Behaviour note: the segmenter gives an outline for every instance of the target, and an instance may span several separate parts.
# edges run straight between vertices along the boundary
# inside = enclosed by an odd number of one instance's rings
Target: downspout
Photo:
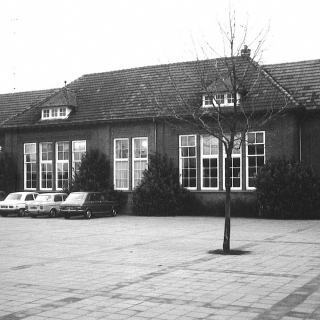
[[[299,121],[298,132],[299,130],[299,162],[303,161],[302,160],[302,134],[301,121]]]
[[[155,118],[153,118],[154,126],[154,145],[155,153],[157,153],[157,124],[155,120]]]

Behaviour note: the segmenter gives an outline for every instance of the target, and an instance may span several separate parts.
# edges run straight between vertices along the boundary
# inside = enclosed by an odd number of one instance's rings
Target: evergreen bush
[[[163,156],[157,153],[149,156],[149,161],[147,170],[144,171],[142,180],[138,186],[134,189],[132,200],[132,210],[135,215],[171,215],[192,214],[195,208],[195,197],[186,189],[181,186],[179,180],[179,171],[174,167],[172,159],[169,159],[167,155]]]
[[[300,219],[307,218],[316,218],[320,207],[320,177],[308,165],[303,162],[296,161],[293,159],[289,160],[284,157],[280,158],[270,158],[260,170],[255,179],[256,192],[259,205],[259,209],[261,217],[274,218],[296,218]]]
[[[0,190],[5,192],[8,194],[16,191],[16,165],[14,159],[7,153],[4,154],[0,156]]]
[[[113,185],[110,181],[110,162],[107,158],[105,154],[98,149],[91,149],[83,155],[79,168],[78,172],[74,173],[74,176],[68,190],[65,190],[67,193],[79,191],[90,191],[101,192],[107,195],[107,199],[117,201],[121,207],[127,200],[127,195],[120,191],[114,190]]]

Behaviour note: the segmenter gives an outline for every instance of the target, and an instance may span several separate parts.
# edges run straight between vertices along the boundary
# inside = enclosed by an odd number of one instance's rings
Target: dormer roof
[[[55,92],[50,96],[45,99],[39,103],[37,107],[42,108],[67,107],[73,109],[77,108],[77,103],[76,94],[67,88],[65,87]]]

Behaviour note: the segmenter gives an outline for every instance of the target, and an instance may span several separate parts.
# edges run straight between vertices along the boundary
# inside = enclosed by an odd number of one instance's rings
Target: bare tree
[[[224,54],[214,59],[207,58],[202,60],[198,59],[192,63],[169,64],[165,75],[159,72],[152,76],[161,79],[161,86],[155,86],[149,87],[152,105],[158,109],[159,117],[177,125],[182,122],[187,123],[216,138],[223,143],[225,154],[225,225],[223,245],[223,251],[227,254],[230,250],[230,214],[232,179],[231,171],[232,163],[232,153],[243,145],[249,130],[260,128],[280,114],[290,105],[296,105],[295,101],[288,92],[281,87],[259,64],[267,32],[260,32],[249,45],[256,48],[251,51],[246,44],[248,40],[248,27],[238,28],[236,24],[235,12],[229,14],[229,25],[225,28],[219,24],[225,47]],[[217,53],[209,42],[208,46],[212,52]],[[240,40],[235,36],[241,28]]]

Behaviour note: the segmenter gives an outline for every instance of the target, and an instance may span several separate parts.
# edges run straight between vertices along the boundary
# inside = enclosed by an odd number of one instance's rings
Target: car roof
[[[59,193],[53,192],[51,193],[42,193],[38,195],[66,195],[66,193]]]
[[[21,192],[13,192],[9,194],[40,194],[37,192],[32,191],[28,192],[23,191]]]
[[[83,194],[96,193],[100,193],[102,192],[88,191],[90,192],[86,191],[80,191],[76,192],[72,192],[69,194],[73,193],[71,194]]]

